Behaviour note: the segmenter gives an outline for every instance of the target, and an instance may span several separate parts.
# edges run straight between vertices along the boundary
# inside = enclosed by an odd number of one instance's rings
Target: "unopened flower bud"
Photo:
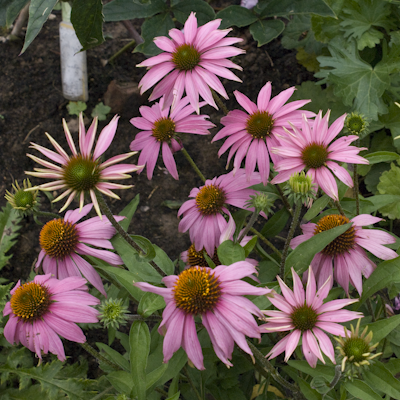
[[[289,198],[293,198],[295,204],[299,199],[305,206],[310,207],[313,201],[316,197],[316,185],[310,175],[306,175],[304,171],[302,171],[292,175],[289,180],[284,192]]]
[[[124,325],[127,321],[127,315],[129,312],[127,308],[123,305],[123,301],[120,299],[116,300],[111,298],[110,299],[103,301],[100,306],[99,309],[100,312],[99,317],[100,320],[106,328],[110,327],[115,329],[119,329],[119,325]]]
[[[250,200],[246,203],[246,207],[249,208],[253,207],[259,212],[263,212],[268,215],[270,213],[273,206],[273,201],[268,195],[268,194],[262,192],[258,192],[256,195],[250,196]]]
[[[7,189],[5,197],[14,209],[19,211],[22,216],[34,213],[38,206],[39,201],[38,194],[38,190],[25,191],[26,189],[33,188],[28,178],[23,181],[23,185],[22,189],[16,180],[12,186],[13,190],[10,193]]]
[[[356,112],[351,112],[353,113],[348,114],[345,121],[345,127],[348,132],[348,133],[359,136],[362,136],[365,132],[369,124],[364,115],[360,114]]]

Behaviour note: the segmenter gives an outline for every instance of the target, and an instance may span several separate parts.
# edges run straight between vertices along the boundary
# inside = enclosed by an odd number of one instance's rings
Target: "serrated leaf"
[[[245,255],[245,251],[241,245],[237,243],[234,243],[230,240],[226,240],[218,247],[217,252],[218,258],[222,265],[230,265],[233,263],[240,261],[244,261],[246,256]]]
[[[69,114],[71,115],[75,115],[79,116],[80,113],[86,110],[87,106],[85,102],[79,101],[71,101],[66,105]]]
[[[27,29],[23,49],[21,50],[21,54],[25,52],[25,51],[40,31],[42,27],[58,0],[31,0],[29,8],[29,16]]]
[[[74,0],[71,13],[71,20],[77,36],[82,46],[82,51],[92,48],[99,45],[104,42],[103,29],[102,0]]]
[[[225,8],[217,13],[216,18],[221,18],[222,20],[221,24],[219,28],[224,29],[228,28],[232,26],[242,27],[247,26],[251,24],[256,21],[257,21],[258,17],[250,10],[246,8],[236,5],[232,5]]]
[[[206,2],[202,0],[183,0],[172,6],[172,11],[177,20],[183,24],[185,23],[191,12],[195,12],[197,20],[198,26],[204,25],[215,18],[215,13],[212,7]]]
[[[250,31],[253,37],[257,42],[259,47],[270,42],[281,34],[285,28],[285,24],[280,20],[260,20],[250,25]]]
[[[385,128],[390,130],[393,139],[393,143],[397,150],[400,150],[400,109],[393,102],[389,107],[389,112],[378,119],[383,123]]]
[[[358,379],[353,379],[353,381],[347,381],[343,382],[343,387],[352,395],[357,399],[366,400],[382,400],[381,396],[376,393],[368,384]]]
[[[144,42],[139,45],[135,47],[134,52],[140,52],[146,54],[144,55],[153,56],[159,54],[162,50],[155,45],[153,41],[154,37],[159,36],[167,36],[170,29],[174,28],[175,26],[168,11],[163,13],[158,14],[148,19],[143,23],[141,28],[141,32]]]
[[[131,0],[113,0],[103,6],[103,10],[104,16],[106,22],[111,21],[120,21],[133,19],[140,18],[147,18],[151,17],[156,14],[167,11],[167,6],[165,2],[161,0],[152,0],[144,4],[140,4]]]
[[[311,13],[324,16],[330,16],[334,17],[336,16],[332,9],[322,0],[292,1],[294,0],[271,0],[268,4],[264,9],[260,16],[261,18],[279,16],[286,16],[296,14],[307,14]]]
[[[106,120],[107,114],[111,111],[111,107],[104,105],[103,102],[101,102],[96,105],[91,114],[91,115],[93,118],[98,117],[98,120],[103,121],[101,120]]]
[[[393,163],[391,165],[391,169],[382,173],[379,179],[379,183],[377,186],[379,193],[383,195],[385,194],[390,195],[400,196],[400,168]],[[400,218],[400,202],[396,201],[392,203],[383,207],[379,211],[383,214],[381,215],[387,216],[391,219],[396,219]]]

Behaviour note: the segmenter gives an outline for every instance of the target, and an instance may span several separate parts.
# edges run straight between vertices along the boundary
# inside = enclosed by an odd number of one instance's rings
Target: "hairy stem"
[[[240,236],[237,240],[238,243],[240,243],[250,230],[254,224],[258,217],[259,213],[258,209],[257,211],[256,209],[252,214],[249,221],[246,225],[241,235]]]
[[[269,247],[273,250],[275,254],[277,254],[281,259],[282,255],[281,252],[266,238],[258,231],[254,228],[253,227],[249,230],[253,233]]]
[[[341,206],[339,201],[338,200],[334,200],[336,201],[334,202],[336,207],[341,215],[344,216],[345,216],[345,214],[343,208]]]
[[[53,218],[59,219],[63,217],[58,214],[57,214],[49,212],[41,211],[37,210],[37,212],[35,209],[34,214],[34,215],[38,216],[42,216],[51,219],[55,219]]]
[[[104,357],[97,351],[91,346],[86,342],[82,343],[80,343],[80,344],[84,350],[85,350],[91,355],[94,357],[100,362],[100,361],[105,363],[112,367],[113,369],[117,370],[121,370],[121,368],[116,364]]]
[[[206,180],[206,179],[197,166],[194,161],[184,147],[181,150],[185,157],[188,161],[194,170],[203,182],[204,184]]]
[[[218,106],[221,108],[225,115],[226,115],[230,112],[229,111],[217,93],[212,89],[211,88],[212,95]]]
[[[194,384],[191,378],[186,366],[182,369],[184,369],[185,375],[188,380],[189,383],[192,389],[198,400],[203,400],[200,394]]]

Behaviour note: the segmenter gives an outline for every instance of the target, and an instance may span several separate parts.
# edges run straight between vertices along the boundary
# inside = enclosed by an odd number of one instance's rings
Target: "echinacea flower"
[[[300,130],[292,125],[293,132],[286,130],[287,134],[279,137],[280,145],[271,151],[283,158],[275,163],[275,170],[280,173],[272,181],[273,185],[287,181],[292,174],[307,169],[307,175],[311,175],[315,183],[332,199],[338,200],[338,190],[336,181],[332,173],[340,180],[348,186],[353,188],[353,181],[347,170],[334,161],[357,164],[369,164],[368,160],[358,155],[359,152],[366,149],[349,145],[359,137],[355,135],[343,136],[331,143],[342,130],[346,114],[335,120],[328,129],[328,124],[330,109],[323,118],[321,110],[314,121],[308,121],[304,114]]]
[[[266,324],[260,326],[260,332],[265,333],[291,331],[273,347],[267,356],[270,360],[285,351],[285,362],[287,362],[295,350],[301,337],[303,354],[311,367],[315,367],[319,358],[325,364],[322,352],[335,364],[334,348],[331,341],[324,331],[334,335],[345,336],[344,327],[336,322],[346,322],[357,318],[364,317],[362,313],[341,309],[358,301],[357,299],[339,299],[323,303],[324,299],[328,296],[331,285],[331,275],[317,292],[316,290],[316,282],[311,266],[308,270],[308,279],[305,291],[301,280],[292,267],[293,285],[293,291],[277,276],[282,295],[276,293],[268,298],[274,306],[280,310],[264,310]]]
[[[237,171],[241,167],[242,160],[246,157],[245,169],[248,179],[255,168],[257,163],[264,185],[268,182],[270,167],[270,155],[274,163],[279,159],[270,150],[279,145],[277,134],[285,134],[284,128],[289,128],[293,124],[298,127],[302,121],[302,113],[309,117],[313,117],[315,113],[297,110],[312,100],[300,100],[285,104],[295,91],[294,87],[285,90],[271,100],[271,93],[272,89],[271,82],[267,82],[260,91],[257,100],[257,105],[239,91],[233,91],[236,99],[246,112],[239,110],[230,111],[228,115],[220,119],[224,126],[213,139],[212,142],[228,137],[218,152],[219,157],[231,147],[228,158],[227,165],[236,152],[233,171]]]
[[[249,295],[261,296],[270,293],[270,289],[257,287],[240,280],[245,277],[250,277],[257,272],[254,266],[244,260],[227,266],[221,265],[213,269],[205,267],[194,267],[184,270],[179,276],[173,275],[161,279],[168,288],[157,287],[140,281],[134,284],[142,290],[155,293],[163,296],[166,304],[163,314],[163,319],[159,329],[160,334],[165,333],[163,346],[164,362],[168,361],[179,348],[183,347],[194,366],[200,370],[204,370],[202,350],[197,335],[194,316],[199,315],[209,335],[216,354],[227,366],[232,366],[230,361],[235,343],[245,352],[253,355],[246,341],[246,336],[260,339],[259,327],[251,314],[261,317],[261,311],[248,299],[242,296]]]
[[[335,239],[320,252],[315,255],[311,263],[311,266],[318,282],[318,287],[322,286],[329,276],[333,275],[333,264],[334,266],[334,278],[343,288],[348,295],[349,291],[349,282],[353,285],[361,296],[362,293],[362,275],[368,278],[377,266],[368,257],[364,249],[366,249],[377,257],[386,260],[395,258],[399,255],[394,251],[382,245],[391,244],[395,242],[395,238],[388,233],[380,230],[368,229],[364,229],[361,227],[377,223],[383,219],[364,214],[355,217],[350,220],[344,216],[336,214],[331,214],[321,218],[317,224],[313,223],[309,223],[302,225],[303,235],[299,235],[292,240],[290,244],[293,249],[303,242],[315,235],[321,232],[352,222],[352,227]]]
[[[178,102],[174,110],[170,113],[169,107],[164,107],[164,98],[151,107],[143,106],[138,109],[143,117],[137,117],[130,120],[131,124],[142,131],[138,133],[129,146],[132,151],[141,151],[138,162],[141,165],[147,165],[147,178],[151,180],[160,149],[162,146],[162,154],[164,163],[167,169],[174,179],[179,179],[173,153],[179,150],[184,146],[176,140],[178,139],[177,133],[188,133],[204,135],[211,134],[208,130],[215,126],[214,124],[205,119],[209,117],[205,115],[191,115],[194,111],[192,106],[188,105],[189,101],[187,97]],[[200,106],[206,104],[201,102]]]
[[[104,215],[102,220],[98,217],[94,217],[79,223],[76,223],[92,210],[92,203],[83,207],[82,212],[78,209],[68,211],[63,218],[51,220],[45,224],[40,233],[40,245],[42,249],[40,253],[36,265],[37,269],[41,264],[45,274],[51,274],[57,278],[64,279],[70,276],[83,276],[104,295],[106,295],[100,276],[95,270],[92,265],[81,256],[87,255],[101,259],[114,266],[122,265],[123,261],[118,255],[106,250],[102,250],[91,246],[113,250],[110,240],[115,233],[115,229]],[[118,222],[125,217],[113,216]]]
[[[90,306],[99,304],[99,300],[87,292],[86,279],[79,277],[71,277],[61,280],[51,277],[51,274],[35,276],[34,280],[21,285],[20,280],[11,291],[11,300],[7,302],[3,311],[3,316],[10,315],[4,329],[4,336],[10,344],[20,343],[36,354],[42,360],[42,354],[53,353],[63,362],[66,358],[62,342],[60,336],[74,342],[82,343],[86,342],[86,337],[76,323],[98,323],[98,311]]]
[[[179,224],[179,232],[189,231],[191,242],[195,244],[195,251],[201,251],[203,246],[208,254],[213,254],[215,249],[219,244],[221,234],[227,231],[234,232],[234,220],[226,207],[226,203],[239,208],[246,208],[245,204],[255,192],[250,186],[260,183],[260,174],[254,171],[249,180],[246,177],[246,172],[241,169],[235,175],[231,172],[227,174],[206,181],[204,186],[192,189],[189,195],[192,199],[185,202],[178,211],[178,216],[183,215],[183,217]],[[229,218],[229,222],[227,222],[222,213],[226,214]],[[249,208],[251,212],[255,208]]]
[[[104,194],[113,198],[119,199],[119,197],[109,189],[129,189],[133,185],[124,185],[108,182],[109,180],[130,178],[129,172],[140,170],[144,167],[131,164],[116,164],[132,156],[135,152],[128,153],[113,157],[102,163],[100,158],[110,145],[115,135],[119,117],[115,116],[108,125],[104,127],[100,134],[92,154],[92,150],[97,130],[97,116],[93,121],[87,133],[85,131],[82,112],[79,116],[79,142],[80,154],[77,151],[67,124],[63,118],[63,127],[72,156],[69,156],[59,144],[47,133],[45,133],[57,152],[48,149],[35,143],[31,143],[33,147],[51,160],[61,165],[59,166],[27,153],[27,156],[47,168],[35,168],[35,172],[25,172],[30,175],[41,178],[55,179],[54,181],[34,187],[30,190],[39,189],[43,191],[63,190],[65,191],[52,202],[56,202],[68,196],[67,200],[60,212],[64,211],[70,204],[75,196],[79,196],[81,210],[83,206],[85,194],[89,193],[97,214],[101,217],[100,211],[95,192],[97,190]]]
[[[199,113],[199,94],[206,103],[217,108],[210,89],[214,90],[228,100],[227,93],[217,76],[235,81],[242,82],[227,68],[243,69],[226,58],[243,54],[244,50],[230,46],[243,40],[239,38],[225,37],[232,29],[218,30],[222,19],[215,19],[198,28],[195,13],[192,12],[185,23],[183,31],[174,28],[169,31],[170,39],[164,36],[155,38],[153,43],[164,52],[142,62],[138,67],[148,67],[149,71],[144,76],[138,84],[142,94],[158,82],[149,98],[150,102],[165,95],[165,106],[174,108],[185,92],[194,109]]]
[[[38,190],[27,191],[27,189],[31,189],[32,185],[29,179],[24,179],[23,182],[22,189],[17,180],[12,186],[13,190],[12,192],[6,191],[6,195],[4,196],[14,209],[17,210],[20,215],[25,216],[30,214],[34,214],[38,210],[39,206]]]

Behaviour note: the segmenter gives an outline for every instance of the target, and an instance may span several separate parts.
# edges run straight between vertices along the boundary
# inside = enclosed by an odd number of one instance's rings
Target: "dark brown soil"
[[[34,162],[26,156],[27,152],[40,156],[28,147],[31,141],[51,148],[44,132],[48,132],[66,149],[66,142],[61,123],[63,117],[68,121],[76,117],[69,115],[66,106],[69,102],[62,97],[61,87],[58,27],[61,15],[57,14],[55,19],[47,21],[39,35],[24,54],[19,56],[22,44],[17,42],[0,42],[0,56],[2,61],[0,65],[0,206],[5,205],[4,193],[16,178],[20,183],[26,176],[23,171],[34,170]],[[192,187],[201,186],[201,181],[193,172],[181,152],[175,155],[180,178],[177,182],[168,174],[160,157],[152,181],[148,180],[145,173],[133,176],[129,183],[135,184],[133,189],[118,192],[122,201],[111,201],[111,206],[116,215],[135,195],[140,193],[140,204],[130,227],[130,233],[144,236],[165,250],[172,260],[190,245],[188,234],[179,234],[177,212],[162,205],[165,200],[185,201]],[[238,72],[238,76],[243,80],[243,84],[227,81],[223,82],[230,97],[227,105],[230,109],[239,108],[232,94],[233,90],[239,90],[255,101],[260,88],[268,81],[272,82],[274,95],[287,88],[312,78],[310,74],[297,64],[294,53],[283,49],[278,39],[259,49],[247,30],[232,32],[244,39],[241,45],[247,53],[233,60],[243,67],[243,72]],[[86,112],[88,125],[91,119],[90,112],[103,99],[111,80],[123,85],[137,85],[145,70],[135,66],[145,58],[141,53],[124,52],[113,65],[103,63],[128,42],[128,33],[120,23],[105,23],[105,32],[113,38],[87,53],[89,84],[89,99]],[[38,239],[40,227],[29,218],[25,218],[18,242],[13,250],[14,256],[2,271],[3,277],[11,280],[26,279],[40,250]],[[183,143],[207,179],[225,173],[225,159],[218,159],[217,153],[220,143],[210,144],[211,137],[188,135]],[[134,94],[127,99],[119,110],[120,118],[116,137],[105,157],[129,152],[129,145],[138,131],[128,121],[139,114],[138,108],[147,102],[148,93],[141,97],[134,87]],[[218,122],[223,113],[208,107],[202,109],[202,114],[208,114],[217,126],[212,133],[214,135],[220,126]],[[48,210],[49,202],[42,194],[43,209]],[[112,118],[110,113],[107,120],[99,123],[99,130]],[[33,178],[33,183],[38,184],[45,181]],[[137,154],[130,162],[137,163]],[[73,132],[73,136],[77,141],[77,132]]]

